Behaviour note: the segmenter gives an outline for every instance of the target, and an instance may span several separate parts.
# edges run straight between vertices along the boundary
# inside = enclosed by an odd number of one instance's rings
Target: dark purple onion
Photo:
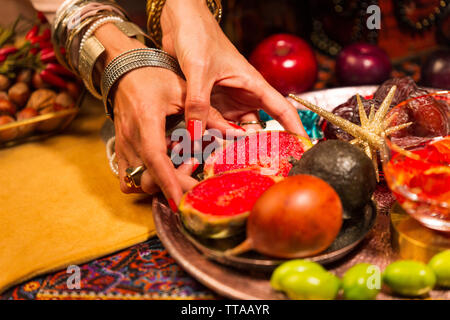
[[[450,89],[450,50],[440,50],[431,54],[426,60],[422,67],[421,72],[421,79],[424,85],[429,87],[445,89]]]
[[[392,68],[390,60],[384,50],[374,45],[363,43],[357,43],[348,46],[343,49],[338,56],[336,62],[336,75],[338,80],[341,85],[354,85],[379,84],[388,79]]]

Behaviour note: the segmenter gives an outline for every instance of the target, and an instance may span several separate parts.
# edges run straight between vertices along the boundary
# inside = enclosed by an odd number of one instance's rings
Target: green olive
[[[300,272],[296,272],[288,273],[280,279],[280,284],[284,291],[290,299],[301,300],[331,300],[335,298],[338,293],[340,286],[340,279],[328,272],[318,271],[312,271]]]
[[[380,290],[381,284],[381,275],[378,267],[367,263],[359,263],[348,269],[342,279],[343,292],[345,299],[354,300],[371,300],[375,299]]]
[[[280,283],[280,279],[287,274],[293,272],[303,272],[308,271],[321,272],[326,272],[326,270],[319,264],[311,261],[299,259],[296,259],[285,262],[277,267],[272,274],[270,281],[272,287],[276,290],[282,290]]]
[[[383,274],[383,282],[395,293],[405,296],[422,296],[432,290],[436,282],[436,277],[432,269],[423,263],[417,261],[407,260],[397,261],[389,265],[385,270]]]
[[[429,261],[428,265],[434,272],[436,276],[437,280],[437,285],[444,287],[450,287],[450,250],[446,250],[437,254]]]

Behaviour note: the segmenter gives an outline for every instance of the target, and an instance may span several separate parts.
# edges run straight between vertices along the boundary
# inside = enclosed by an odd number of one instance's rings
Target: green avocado
[[[372,161],[363,151],[347,142],[339,140],[328,140],[319,143],[304,153],[301,159],[294,162],[293,166],[289,173],[290,176],[301,174],[308,174],[316,176],[327,182],[335,189],[339,196],[345,210],[350,213],[350,216],[369,202],[376,187],[376,173]]]

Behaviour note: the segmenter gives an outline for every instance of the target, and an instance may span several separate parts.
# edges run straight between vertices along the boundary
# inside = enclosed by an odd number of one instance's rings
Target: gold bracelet
[[[105,48],[95,36],[91,34],[86,41],[80,53],[78,67],[79,73],[86,87],[94,97],[101,99],[102,97],[101,93],[97,90],[95,85],[93,82],[93,74],[95,65],[99,57],[105,52]],[[129,37],[135,37],[139,42],[145,43],[146,34],[136,25],[134,23],[125,21],[115,21],[117,22],[112,22],[119,30]]]
[[[162,48],[162,31],[160,21],[161,14],[166,0],[147,0],[147,5],[146,7],[148,19],[147,20],[147,30],[150,38],[157,48]],[[206,3],[209,9],[214,16],[217,21],[220,22],[222,14],[221,0],[206,0]]]

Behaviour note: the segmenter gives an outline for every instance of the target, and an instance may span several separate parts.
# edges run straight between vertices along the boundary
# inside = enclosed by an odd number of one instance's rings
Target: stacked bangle
[[[94,97],[101,99],[102,97],[93,80],[94,79],[95,65],[99,57],[105,52],[105,48],[93,35],[98,28],[104,24],[110,22],[114,24],[119,30],[129,37],[136,37],[140,42],[145,42],[146,35],[138,26],[128,21],[125,12],[112,0],[66,0],[60,7],[57,12],[52,27],[52,41],[55,48],[55,53],[60,63],[73,72],[81,77],[86,87]],[[94,14],[90,13],[95,10]],[[61,52],[65,50],[65,54]]]
[[[114,17],[107,17],[99,20],[92,25],[85,34],[82,40],[80,47],[78,66],[79,72],[87,89],[90,91],[93,96],[99,99],[102,99],[102,95],[96,88],[93,82],[93,77],[94,67],[97,60],[103,53],[106,50],[93,34],[97,28],[108,22],[112,22],[119,30],[129,37],[136,37],[139,41],[144,42],[146,36],[142,30],[136,25],[130,22],[124,21],[121,19],[110,19]]]
[[[134,49],[124,52],[113,59],[106,67],[102,75],[101,82],[101,88],[104,106],[107,116],[113,119],[113,111],[112,102],[109,96],[110,91],[114,84],[125,74],[135,69],[143,67],[158,67],[168,69],[174,72],[181,77],[183,77],[181,70],[175,58],[174,58],[165,52],[161,50],[149,48],[137,48],[139,49]]]
[[[84,34],[81,40],[79,49],[79,53],[80,55],[82,51],[85,43],[88,38],[95,33],[96,30],[103,25],[109,22],[115,22],[122,21],[124,20],[120,17],[116,16],[109,16],[98,19],[94,22],[88,29]]]
[[[103,17],[110,16],[120,17],[127,19],[126,15],[122,8],[116,4],[113,0],[96,0],[92,1],[86,0],[66,0],[58,9],[51,27],[52,38],[52,42],[55,48],[55,53],[60,63],[75,73],[78,73],[76,66],[77,59],[71,61],[72,55],[72,42],[85,31],[88,25]],[[89,14],[90,10],[98,9],[99,5],[101,7],[94,15]],[[65,54],[61,52],[65,50]]]

